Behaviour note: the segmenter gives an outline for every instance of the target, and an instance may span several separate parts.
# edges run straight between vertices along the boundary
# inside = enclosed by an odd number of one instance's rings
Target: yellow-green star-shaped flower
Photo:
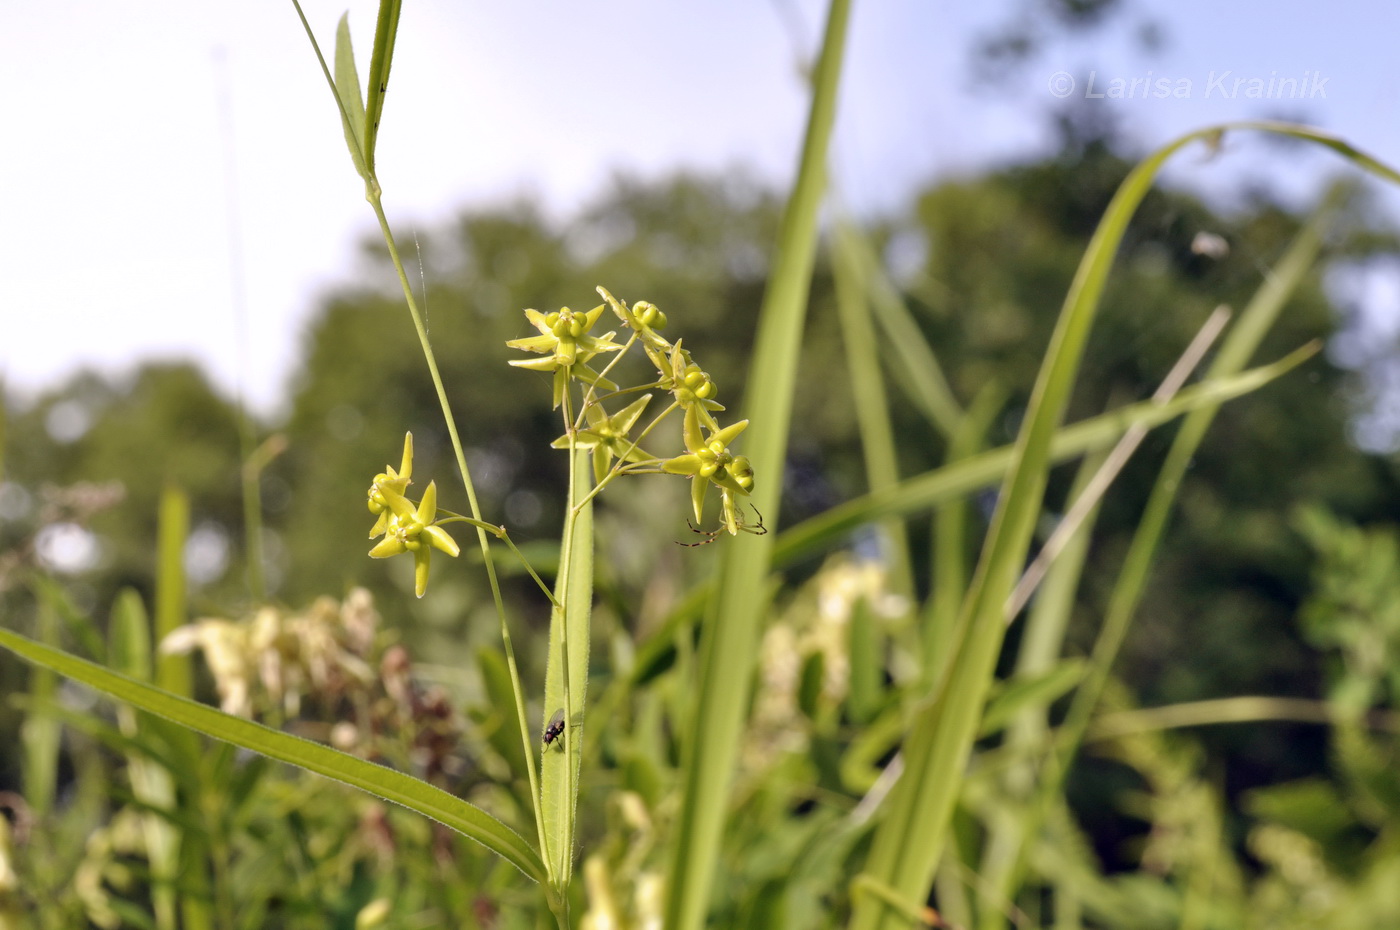
[[[645,301],[638,302],[630,309],[625,302],[614,297],[604,288],[600,286],[596,289],[623,323],[639,335],[644,350],[660,372],[667,370],[666,354],[671,350],[671,344],[658,333],[667,326],[667,317],[655,305]]]
[[[714,399],[718,392],[717,384],[693,360],[690,353],[682,347],[682,340],[678,340],[671,348],[669,377],[663,377],[663,383],[689,415],[693,409],[700,423],[713,432],[719,430],[718,424],[710,411],[722,411],[726,408]]]
[[[392,466],[386,465],[386,471],[376,475],[368,491],[368,507],[371,513],[377,515],[377,519],[368,537],[375,538],[385,532],[392,515],[392,511],[384,492],[388,490],[402,496],[411,482],[410,478],[412,469],[413,447],[412,435],[409,431],[405,437],[401,466],[397,472]]]
[[[692,476],[692,502],[697,525],[703,523],[703,507],[708,489],[713,483],[721,492],[725,528],[734,535],[743,527],[743,521],[738,512],[737,495],[749,495],[754,485],[753,469],[746,456],[733,456],[726,447],[747,427],[749,420],[744,420],[718,430],[711,429],[708,436],[702,438],[700,425],[703,409],[697,404],[686,408],[684,432],[688,453],[663,461],[661,467],[664,472]]]
[[[601,481],[611,468],[614,457],[631,463],[654,462],[656,457],[633,445],[628,435],[653,396],[647,393],[616,414],[608,414],[599,403],[591,405],[584,411],[589,427],[575,432],[574,443],[577,448],[592,448],[595,479]],[[568,434],[553,440],[552,447],[562,449],[570,448]]]
[[[564,387],[569,377],[574,377],[605,390],[616,390],[616,385],[602,378],[585,364],[594,356],[602,352],[617,351],[623,347],[613,342],[614,331],[599,337],[589,336],[588,332],[601,315],[606,305],[601,305],[586,313],[578,313],[566,308],[545,315],[536,310],[527,309],[523,312],[540,335],[507,341],[507,346],[548,356],[540,359],[512,360],[509,365],[533,370],[554,372],[554,407],[558,407],[562,399]]]
[[[380,488],[392,515],[387,522],[386,537],[369,552],[371,558],[388,558],[406,551],[412,552],[415,560],[415,590],[417,597],[423,597],[428,581],[431,548],[437,548],[455,558],[460,552],[458,545],[446,531],[435,524],[437,495],[435,482],[430,482],[416,508],[406,497],[386,485]]]

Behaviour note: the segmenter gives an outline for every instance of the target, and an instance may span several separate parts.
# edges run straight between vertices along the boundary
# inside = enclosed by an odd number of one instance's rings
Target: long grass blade
[[[421,780],[322,745],[214,709],[125,676],[0,627],[0,644],[28,661],[81,682],[109,696],[213,738],[294,765],[399,804],[442,823],[498,853],[527,876],[537,881],[545,880],[544,864],[534,850],[509,827],[479,808]]]
[[[832,235],[832,260],[838,311],[860,434],[868,487],[872,491],[886,490],[899,483],[897,450],[872,318],[866,296],[870,287],[866,269],[856,253],[855,233],[847,222],[837,222]],[[888,518],[879,524],[887,551],[889,589],[912,602],[914,591],[907,532],[902,521],[896,518]]]
[[[1039,513],[1052,456],[1051,447],[1071,391],[1107,276],[1129,221],[1165,160],[1192,141],[1217,137],[1230,128],[1259,127],[1326,144],[1370,168],[1400,179],[1393,171],[1362,155],[1340,140],[1307,128],[1281,124],[1243,124],[1189,134],[1157,150],[1129,173],[1103,215],[1071,285],[1035,385],[987,540],[959,621],[962,632],[951,673],[917,715],[904,750],[905,773],[890,795],[885,819],[877,831],[865,874],[894,890],[901,898],[919,900],[927,893],[943,848],[951,815],[1003,637],[1005,604],[1023,560]],[[855,930],[892,930],[901,925],[899,913],[873,895],[858,898],[852,924]]]
[[[1175,438],[1162,467],[1112,593],[1103,626],[1096,641],[1085,681],[1076,694],[1060,731],[1059,747],[1048,763],[1028,820],[1028,839],[1040,827],[1054,801],[1108,679],[1109,673],[1134,615],[1180,483],[1219,406],[1207,405],[1189,415]],[[1239,321],[1226,338],[1208,372],[1213,376],[1225,376],[1239,369],[1248,360],[1315,259],[1334,209],[1327,204],[1308,222],[1241,315]],[[1018,863],[1023,868],[1026,851],[1023,847]]]
[[[866,283],[868,298],[889,350],[888,360],[900,383],[907,386],[910,399],[939,431],[950,438],[956,433],[964,413],[953,393],[941,366],[895,285],[886,272],[871,242],[854,227],[838,227],[835,243],[862,272]]]
[[[741,739],[759,627],[766,600],[765,580],[772,560],[773,536],[741,536],[723,541],[716,596],[711,601],[702,637],[698,701],[683,747],[684,789],[670,865],[664,924],[669,930],[698,930],[704,922],[726,817],[729,787]],[[805,314],[816,247],[818,212],[825,184],[828,145],[832,128],[850,9],[849,0],[832,0],[821,52],[813,76],[813,97],[796,185],[786,208],[771,277],[762,307],[744,412],[753,425],[743,439],[758,481],[753,493],[753,505],[776,521]]]
[[[140,817],[153,879],[151,894],[156,926],[162,930],[173,930],[178,926],[175,881],[178,871],[180,837],[173,824],[165,819],[176,807],[175,783],[168,769],[138,751],[126,755],[133,796],[151,810]],[[148,615],[139,594],[127,588],[118,597],[113,607],[109,632],[111,665],[113,669],[139,681],[150,681],[154,671],[153,652]],[[117,719],[121,734],[134,739],[143,723],[153,718],[140,716],[132,707],[118,706]]]

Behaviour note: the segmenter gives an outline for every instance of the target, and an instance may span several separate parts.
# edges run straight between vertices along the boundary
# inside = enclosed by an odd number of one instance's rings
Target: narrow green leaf
[[[1038,682],[1055,675],[1060,665],[1064,638],[1078,590],[1091,535],[1100,510],[1097,504],[1053,563],[1038,590],[1025,623],[1012,681]],[[1016,896],[1010,891],[1027,838],[1034,832],[1028,829],[1029,816],[999,818],[989,826],[976,873],[982,878],[975,891],[984,924],[1004,920],[1004,903]],[[1046,704],[1028,704],[1013,712],[1000,746],[1009,763],[1001,775],[1002,788],[1014,803],[1024,806],[1035,791],[1038,755],[1044,747],[1050,725]],[[1082,459],[1068,500],[1077,502],[1111,453],[1099,449]],[[1071,688],[1084,677],[1084,661],[1072,660],[1077,673],[1064,684]],[[988,721],[999,715],[994,697],[983,716],[983,732],[987,731]]]
[[[20,730],[22,750],[21,763],[21,777],[26,802],[40,818],[50,812],[55,795],[61,731],[59,722],[50,710],[57,694],[57,680],[52,670],[36,668],[31,671],[29,686],[29,706]],[[55,607],[46,600],[40,600],[36,610],[37,635],[47,643],[57,643],[58,625]]]
[[[888,797],[888,811],[876,834],[864,875],[894,890],[901,899],[923,900],[930,888],[960,786],[960,774],[971,749],[1004,632],[1004,606],[1022,564],[1040,510],[1055,437],[1066,406],[1107,276],[1129,221],[1165,160],[1190,142],[1218,136],[1230,128],[1262,128],[1326,144],[1359,162],[1365,158],[1340,140],[1301,126],[1252,123],[1191,133],[1159,149],[1136,166],[1120,186],[1101,219],[1068,292],[1032,395],[979,564],[958,623],[963,632],[950,675],[917,715],[904,751],[905,772]],[[891,930],[904,925],[898,910],[870,896],[859,899],[852,921],[853,930]],[[1399,175],[1367,158],[1368,166],[1400,181]]]
[[[392,61],[402,0],[381,0],[379,8],[368,81],[367,105],[363,115],[365,164],[370,177],[374,176],[377,138]]]
[[[566,889],[570,880],[574,855],[574,834],[589,661],[591,611],[593,592],[593,506],[591,501],[583,506],[576,517],[566,518],[562,546],[562,564],[555,595],[564,608],[552,610],[548,665],[541,730],[558,710],[564,710],[565,729],[543,752],[541,767],[542,804],[549,869],[557,887]],[[590,451],[576,449],[570,501],[584,497],[592,472]],[[568,688],[564,681],[564,668],[568,667]]]
[[[333,76],[299,1],[291,0],[322,71],[324,78],[336,101],[336,106],[340,113],[347,146],[358,174],[370,185],[370,178],[363,156],[363,128],[365,121],[358,80],[355,70],[348,28],[348,14],[342,17],[337,32],[336,73],[345,75],[344,90],[337,86],[337,79]]]
[[[335,79],[332,85],[339,103],[345,140],[357,172],[368,182],[370,176],[368,150],[366,112],[354,56],[347,13],[339,20],[336,36],[335,59]]]
[[[1037,674],[1013,676],[989,699],[981,721],[979,736],[987,736],[999,731],[1021,712],[1029,708],[1042,709],[1074,688],[1084,676],[1085,662],[1081,659],[1066,659],[1046,671]]]
[[[214,709],[135,680],[0,627],[0,644],[28,661],[81,682],[109,696],[213,738],[299,767],[407,807],[455,830],[493,850],[534,880],[544,881],[544,865],[536,853],[520,836],[487,812],[444,791],[412,777],[325,746]]]
[[[176,803],[175,783],[168,770],[141,753],[127,753],[127,763],[133,796],[151,811],[142,817],[142,827],[153,880],[151,894],[156,926],[164,930],[176,930],[178,902],[174,885],[179,863],[179,834],[168,818]],[[129,587],[120,593],[113,607],[109,631],[109,654],[113,669],[139,681],[149,682],[155,672],[149,619],[140,595]],[[153,720],[128,706],[119,706],[117,716],[122,735],[135,739],[143,724]]]
[[[700,678],[692,718],[683,735],[684,786],[668,871],[664,926],[671,930],[697,930],[704,925],[727,815],[730,784],[737,758],[757,650],[758,629],[767,603],[766,578],[771,567],[774,536],[743,535],[722,541],[717,590],[709,604],[700,647]],[[821,51],[813,75],[813,96],[796,184],[784,214],[773,268],[761,310],[744,411],[751,424],[743,442],[757,477],[751,504],[776,520],[816,244],[818,213],[825,185],[828,144],[834,119],[850,6],[849,0],[832,0]]]
[[[757,631],[767,604],[766,580],[773,558],[773,535],[743,535],[722,541],[717,591],[711,599],[700,640],[700,680],[682,754],[685,782],[666,885],[665,927],[669,930],[697,930],[704,925],[727,812],[729,789],[739,749],[757,647]],[[819,59],[812,74],[812,102],[797,180],[784,213],[773,270],[763,302],[743,410],[753,425],[745,435],[745,448],[757,479],[751,503],[762,513],[776,518],[806,311],[815,257],[818,213],[826,180],[826,154],[835,115],[851,0],[832,0]]]
[[[848,715],[854,724],[863,724],[870,720],[878,710],[884,692],[884,638],[879,630],[875,614],[866,598],[862,597],[854,606],[849,621],[849,694],[847,704]]]
[[[923,627],[921,682],[925,693],[938,680],[951,656],[962,594],[966,589],[969,502],[967,496],[956,496],[940,505],[934,519],[933,591],[927,602]],[[964,462],[984,447],[987,430],[1005,402],[1006,390],[997,382],[990,382],[979,391],[971,406],[958,423],[950,439],[947,462],[949,466]]]
[[[114,670],[140,681],[151,681],[153,674],[153,648],[148,615],[139,593],[131,588],[124,588],[118,595],[112,609],[109,633],[109,661]]]
[[[868,238],[855,227],[842,224],[837,226],[835,240],[837,252],[847,252],[847,259],[860,269],[865,280],[866,290],[875,318],[884,334],[890,367],[914,404],[940,432],[950,437],[957,431],[963,412],[951,389],[936,356],[884,268]]]
[[[832,239],[832,264],[840,323],[869,490],[877,491],[894,487],[899,483],[898,460],[894,427],[886,394],[874,328],[866,295],[870,288],[868,270],[856,255],[855,234],[848,223],[837,223]],[[879,525],[887,553],[889,591],[914,603],[913,577],[907,532],[901,519],[888,518]]]
[[[1090,720],[1138,604],[1182,480],[1219,406],[1207,405],[1190,414],[1178,432],[1157,479],[1112,592],[1103,626],[1092,650],[1088,672],[1062,724],[1058,751],[1049,760],[1028,822],[1034,830],[1045,822]],[[1317,256],[1335,204],[1328,204],[1318,211],[1291,244],[1288,251],[1261,286],[1223,342],[1208,372],[1213,377],[1225,376],[1246,364]],[[1381,165],[1373,170],[1400,184],[1400,175]],[[1365,167],[1377,164],[1363,156],[1357,163]],[[1026,852],[1023,846],[1018,864],[1023,865]],[[1317,139],[1330,147],[1337,147],[1324,139]]]
[[[158,517],[156,584],[155,639],[158,644],[175,629],[186,622],[186,579],[184,565],[184,549],[189,529],[189,497],[180,489],[169,485],[162,493]],[[185,697],[193,694],[192,659],[187,655],[165,654],[157,658],[155,683],[164,690]]]

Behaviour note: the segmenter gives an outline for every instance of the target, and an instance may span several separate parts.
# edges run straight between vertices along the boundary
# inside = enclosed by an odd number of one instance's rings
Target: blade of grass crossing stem
[[[544,865],[533,849],[507,826],[475,806],[418,779],[334,749],[222,712],[117,673],[0,627],[0,644],[28,661],[71,678],[116,699],[213,738],[294,765],[409,808],[467,836],[494,851],[537,882],[545,879]]]
[[[838,312],[863,452],[867,483],[872,491],[888,489],[899,483],[896,445],[870,311],[866,296],[869,286],[866,270],[855,254],[854,233],[847,222],[838,221],[833,229],[831,250]],[[914,591],[907,533],[899,518],[888,518],[880,523],[888,558],[890,590],[912,603]]]
[[[958,647],[952,673],[916,716],[904,750],[905,772],[889,796],[884,820],[878,829],[865,873],[909,900],[926,896],[945,840],[948,824],[1004,633],[1004,605],[1023,562],[1041,506],[1054,437],[1067,402],[1107,275],[1128,223],[1164,161],[1193,140],[1216,139],[1230,128],[1261,128],[1319,142],[1400,182],[1400,176],[1335,138],[1308,128],[1281,124],[1242,123],[1190,133],[1157,150],[1131,170],[1104,213],[1069,290],[1037,381],[978,567],[959,622],[967,634]],[[856,930],[890,930],[901,925],[899,915],[874,896],[858,898],[851,926]]]
[[[874,492],[837,506],[779,534],[774,555],[775,564],[783,565],[805,556],[864,523],[891,515],[904,515],[924,511],[995,483],[1006,473],[1014,458],[1015,446],[1003,446],[907,479],[888,491]],[[1133,425],[1158,426],[1207,403],[1233,399],[1256,390],[1316,354],[1317,347],[1303,347],[1278,361],[1230,378],[1217,379],[1184,390],[1165,405],[1148,400],[1068,426],[1057,433],[1050,449],[1056,463],[1111,444]]]
[[[972,492],[991,485],[1004,475],[1012,459],[1012,447],[1000,447],[903,481],[891,491],[862,496],[778,534],[772,565],[781,568],[826,546],[861,524],[888,515],[911,515],[960,500]],[[1184,390],[1165,405],[1148,400],[1069,426],[1058,433],[1051,451],[1057,463],[1110,445],[1135,424],[1158,426],[1206,403],[1227,401],[1249,393],[1288,372],[1319,351],[1315,344],[1298,349],[1278,361],[1231,378],[1217,380]],[[675,642],[683,641],[689,626],[699,621],[713,587],[704,583],[693,588],[650,637],[638,647],[633,674],[626,684],[627,688],[649,679],[675,654]],[[946,631],[941,631],[937,641],[946,646]],[[951,612],[954,622],[959,604],[954,601]],[[987,412],[990,418],[1000,401]]]
[[[154,668],[149,618],[138,592],[126,588],[119,595],[113,608],[109,633],[110,643],[109,653],[112,668],[136,680],[150,682]],[[152,812],[140,814],[141,829],[145,839],[152,880],[150,891],[157,930],[174,930],[178,925],[175,881],[179,862],[179,835],[173,823]],[[130,752],[126,754],[133,796],[154,811],[173,811],[175,807],[175,783],[168,770],[142,753]],[[143,720],[136,710],[120,704],[117,708],[118,727],[125,736],[135,738]]]
[[[1152,491],[1110,599],[1103,626],[1093,650],[1088,675],[1072,701],[1057,744],[1061,747],[1046,768],[1035,805],[1028,817],[1028,826],[1038,831],[1062,785],[1065,774],[1083,736],[1135,611],[1181,481],[1219,406],[1211,404],[1189,414],[1175,438]],[[1227,335],[1209,369],[1210,377],[1225,377],[1240,369],[1252,354],[1315,259],[1335,204],[1328,203],[1321,208],[1299,234]],[[1012,878],[1019,883],[1027,848],[1022,846]]]
[[[728,805],[729,786],[740,743],[750,687],[759,625],[766,601],[765,579],[770,568],[774,536],[741,535],[722,541],[717,589],[708,609],[702,635],[696,710],[683,742],[684,792],[670,861],[665,926],[670,930],[698,930],[704,923]],[[813,95],[796,184],[785,210],[777,250],[761,311],[744,410],[752,425],[745,435],[745,453],[751,458],[757,480],[751,503],[776,521],[804,323],[816,247],[818,213],[824,189],[828,146],[833,123],[850,7],[849,0],[831,0],[822,47],[813,75]]]
[[[585,496],[592,473],[590,453],[576,449],[570,491],[570,506],[561,541],[561,567],[554,596],[563,606],[552,611],[545,698],[541,731],[558,709],[564,710],[564,731],[543,750],[541,767],[542,807],[548,849],[545,855],[554,884],[560,889],[568,888],[572,868],[576,811],[588,669],[593,578],[593,513],[591,500],[575,516],[572,502]],[[568,688],[564,678],[564,668],[568,668]]]

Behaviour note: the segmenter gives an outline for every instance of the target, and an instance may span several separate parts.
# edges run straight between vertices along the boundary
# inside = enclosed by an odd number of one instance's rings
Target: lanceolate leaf
[[[492,849],[535,881],[544,881],[544,866],[536,851],[504,823],[477,807],[423,781],[339,751],[182,698],[32,640],[7,629],[0,629],[0,645],[33,663],[77,680],[107,695],[214,738],[292,764],[407,807],[433,819]]]
[[[364,128],[366,166],[370,176],[374,174],[377,137],[388,82],[401,7],[401,0],[381,0],[379,11],[368,79]]]

